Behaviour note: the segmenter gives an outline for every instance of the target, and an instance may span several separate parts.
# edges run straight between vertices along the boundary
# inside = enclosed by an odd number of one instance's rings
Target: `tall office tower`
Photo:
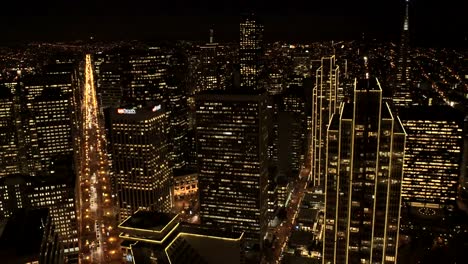
[[[405,171],[402,192],[403,201],[414,207],[439,207],[451,202],[453,204],[457,196],[457,186],[459,181],[461,148],[462,144],[462,132],[464,115],[460,112],[448,106],[423,106],[419,107],[412,107],[400,110],[400,117],[407,133],[405,152]]]
[[[291,177],[296,177],[304,164],[306,152],[307,121],[306,116],[306,110],[304,88],[295,86],[287,90],[283,97],[279,118],[279,136],[278,145],[279,167],[280,171]]]
[[[17,159],[18,143],[17,145],[16,134],[14,112],[14,106],[13,101],[14,95],[14,91],[9,87],[5,84],[1,84],[0,87],[0,177],[3,177],[7,175],[20,172],[19,165]]]
[[[73,91],[73,78],[71,73],[64,72],[62,73],[47,73],[30,75],[24,77],[24,83],[25,95],[27,99],[27,108],[34,118],[40,163],[40,170],[45,173],[50,172],[49,168],[53,159],[59,156],[68,156],[73,152],[72,139],[72,129],[74,108]]]
[[[255,17],[254,14],[250,13],[242,16],[240,24],[240,45],[239,56],[240,64],[241,86],[253,90],[258,90],[258,76],[260,72],[260,57],[262,54],[262,46],[263,32],[264,28]]]
[[[26,94],[20,73],[14,75],[11,79],[2,84],[0,94],[1,109],[0,118],[2,121],[0,132],[3,136],[0,142],[4,152],[0,153],[0,175],[4,176],[13,173],[18,173],[35,175],[40,170],[39,155],[36,126],[34,117],[31,112],[26,98]]]
[[[38,140],[39,154],[41,165],[41,171],[49,173],[53,172],[52,166],[55,159],[61,156],[70,156],[73,154],[72,129],[72,107],[70,95],[66,95],[58,88],[45,88],[41,93],[41,95],[36,97],[31,103],[32,112],[34,116],[35,120]]]
[[[6,221],[2,226],[2,231],[0,235],[0,254],[3,263],[33,263],[56,264],[60,264],[64,263],[63,249],[58,242],[56,230],[50,218],[48,210],[44,209],[36,209],[20,210],[14,214],[14,216]]]
[[[164,96],[166,99],[165,110],[166,110],[169,128],[169,136],[167,140],[169,145],[168,150],[168,154],[170,157],[170,161],[169,166],[173,169],[179,169],[187,165],[188,153],[188,112],[187,97],[186,93],[188,65],[186,58],[179,47],[175,52],[167,54],[168,62],[167,60],[168,70],[166,79],[167,81],[167,87]]]
[[[125,76],[124,92],[124,103],[136,104],[144,106],[154,105],[155,103],[164,102],[163,94],[167,86],[165,78],[167,73],[166,57],[160,50],[159,48],[149,48],[146,50],[133,51],[128,56],[128,65],[125,66],[124,72]]]
[[[172,172],[169,166],[168,145],[167,135],[168,125],[167,115],[160,105],[138,109],[134,108],[111,108],[109,112],[109,146],[112,159],[113,181],[115,190],[120,206],[120,220],[123,220],[139,209],[152,209],[163,212],[168,212],[171,207],[171,201],[170,188]]]
[[[405,0],[405,13],[401,38],[397,72],[396,85],[393,97],[393,102],[396,107],[405,107],[410,106],[412,102],[410,86],[410,64],[411,62],[409,52],[409,0]]]
[[[79,157],[77,166],[78,175],[77,182],[77,202],[79,245],[79,257],[80,263],[122,263],[122,257],[117,239],[116,228],[116,217],[113,199],[111,192],[111,183],[109,175],[109,165],[105,149],[106,144],[103,121],[99,110],[95,86],[93,67],[91,60],[91,55],[87,54],[85,58],[84,69],[84,81],[82,90],[81,111],[81,137],[79,142],[80,148]]]
[[[323,57],[321,60],[321,65],[316,71],[316,83],[313,89],[312,102],[312,160],[312,171],[311,176],[312,183],[316,186],[323,186],[323,180],[325,176],[326,156],[326,152],[327,128],[330,122],[332,115],[337,112],[340,102],[337,102],[337,88],[339,84],[339,67],[336,63],[335,55],[328,57]]]
[[[388,104],[382,102],[382,90],[377,79],[364,79],[355,82],[354,103],[343,103],[339,112],[333,115],[328,129],[327,173],[325,180],[326,204],[324,221],[325,225],[323,249],[323,263],[397,263],[397,251],[398,245],[401,193],[405,138],[405,131],[398,117],[393,114]]]
[[[266,107],[268,102],[264,94],[252,95],[252,91],[241,91],[241,89],[234,89],[231,93],[216,91],[196,95],[196,133],[199,176],[200,214],[202,224],[236,232],[245,232],[245,236],[252,243],[261,244],[265,235],[267,226],[267,186],[268,168],[267,145],[268,136]]]
[[[217,56],[218,48],[218,43],[213,42],[213,31],[214,30],[210,29],[210,41],[204,45],[200,45],[200,67],[201,67],[199,88],[197,86],[197,92],[201,92],[207,90],[217,90],[225,86],[221,82],[219,71],[218,60],[218,54]]]
[[[97,67],[98,77],[97,81],[98,97],[100,100],[100,104],[101,108],[117,107],[121,106],[121,102],[123,97],[123,76],[121,58],[120,54],[104,54],[103,57],[103,62]]]
[[[54,175],[41,175],[33,177],[29,175],[10,175],[3,177],[0,181],[0,220],[8,218],[14,215],[21,208],[30,209],[46,208],[50,211],[50,216],[56,228],[57,233],[59,237],[59,241],[67,256],[69,256],[77,253],[77,243],[78,238],[76,224],[75,204],[74,193],[74,178],[61,170]]]

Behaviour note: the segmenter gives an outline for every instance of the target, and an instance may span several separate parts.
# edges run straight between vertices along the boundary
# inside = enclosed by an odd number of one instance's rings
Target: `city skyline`
[[[12,263],[81,264],[85,263],[232,264],[396,264],[454,264],[464,262],[468,248],[468,48],[450,48],[456,39],[463,38],[462,7],[448,1],[437,6],[422,0],[375,1],[283,2],[216,2],[194,3],[182,0],[160,3],[101,1],[97,3],[45,1],[40,3],[27,0],[19,9],[12,3],[4,6],[23,15],[10,15],[3,37],[20,45],[0,45],[0,245],[0,258]],[[37,18],[28,8],[48,17]],[[37,37],[54,41],[28,41]],[[77,41],[56,41],[71,37]],[[26,238],[24,230],[31,233],[31,239]],[[17,233],[21,246],[13,238]],[[429,47],[442,44],[443,48]]]

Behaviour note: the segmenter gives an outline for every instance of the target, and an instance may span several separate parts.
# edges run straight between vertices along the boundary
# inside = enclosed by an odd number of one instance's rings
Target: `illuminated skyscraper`
[[[339,113],[333,115],[328,129],[327,162],[325,183],[326,201],[324,225],[323,263],[339,264],[344,263],[397,263],[397,252],[398,244],[401,195],[405,138],[405,132],[399,118],[392,113],[388,104],[382,102],[382,90],[377,79],[364,79],[355,83],[354,98],[354,103],[342,103]]]
[[[31,103],[32,111],[34,115],[36,125],[41,168],[42,172],[51,172],[51,167],[53,164],[53,160],[61,156],[69,156],[73,154],[72,135],[72,111],[71,96],[62,93],[59,88],[46,88],[41,93],[41,95],[36,97]]]
[[[316,71],[316,84],[313,89],[312,110],[312,173],[312,181],[315,186],[322,186],[325,175],[327,128],[330,122],[332,115],[337,112],[340,102],[337,102],[337,94],[339,82],[339,67],[335,61],[335,57],[334,55],[330,57],[323,57],[321,60],[321,65]]]
[[[98,75],[99,77],[97,81],[98,96],[100,100],[100,104],[101,108],[116,107],[120,107],[123,94],[123,74],[122,70],[121,57],[117,55],[113,54],[106,54],[103,59],[103,63],[98,66]]]
[[[393,102],[395,106],[400,107],[405,107],[411,105],[412,100],[411,95],[410,78],[411,62],[409,52],[409,0],[405,0],[405,13],[401,38],[400,47],[400,52],[398,62],[396,86],[393,97]]]
[[[210,30],[210,41],[204,45],[200,46],[200,57],[201,61],[200,62],[201,66],[200,79],[201,77],[200,87],[197,87],[197,93],[205,90],[212,90],[219,89],[225,86],[220,83],[220,76],[218,68],[217,54],[218,50],[218,43],[213,42],[213,30]]]
[[[0,87],[0,177],[15,173],[20,173],[19,166],[17,159],[17,155],[18,147],[15,134],[16,134],[14,122],[14,107],[13,102],[14,94],[11,88],[4,84],[1,84]]]
[[[457,186],[459,181],[460,165],[460,159],[462,143],[462,126],[464,115],[449,106],[433,106],[427,107],[421,106],[401,110],[400,115],[407,134],[405,152],[405,169],[402,193],[403,201],[408,203],[413,206],[418,207],[434,206],[438,208],[450,202],[454,203],[457,196]]]
[[[241,93],[241,89],[234,89],[233,93],[229,93],[217,91],[207,92],[196,96],[196,132],[199,175],[200,215],[202,224],[236,232],[245,232],[245,236],[253,243],[261,244],[265,235],[267,226],[267,195],[268,167],[267,146],[268,134],[266,109],[267,105],[266,96],[262,94],[252,95],[251,91]]]
[[[110,150],[112,162],[113,180],[120,207],[120,219],[123,220],[139,209],[153,209],[162,212],[168,212],[171,207],[170,185],[172,174],[169,163],[167,135],[168,125],[167,115],[159,104],[150,108],[145,107],[140,109],[132,108],[128,109],[122,108],[115,109],[111,107],[109,115],[110,125],[109,131],[110,135]]]
[[[241,86],[253,90],[258,90],[258,76],[260,72],[260,57],[262,54],[262,46],[263,32],[264,28],[255,17],[254,14],[248,14],[243,16],[240,25],[240,48],[239,52],[241,81]]]

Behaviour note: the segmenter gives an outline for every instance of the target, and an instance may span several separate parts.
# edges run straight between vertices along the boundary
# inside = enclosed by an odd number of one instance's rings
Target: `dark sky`
[[[355,39],[360,37],[363,31],[369,36],[387,40],[398,40],[404,11],[403,0],[376,0],[372,1],[332,0],[276,0],[242,1],[220,0],[216,1],[178,0],[151,1],[135,0],[97,0],[93,2],[84,0],[15,0],[0,4],[1,43],[36,40],[67,40],[82,39],[93,35],[98,39],[108,40],[123,39],[151,39],[164,40],[183,39],[206,40],[210,26],[214,26],[216,38],[225,41],[235,41],[238,37],[239,14],[248,7],[255,9],[265,24],[265,40],[311,41],[325,39]],[[437,45],[456,46],[467,45],[465,39],[468,34],[468,10],[464,0],[446,0],[438,2],[425,0],[412,0],[410,25],[413,41],[419,45]]]

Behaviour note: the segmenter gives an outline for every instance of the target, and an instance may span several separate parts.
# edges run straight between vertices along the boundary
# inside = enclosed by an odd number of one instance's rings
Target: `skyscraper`
[[[327,133],[327,157],[325,185],[326,197],[325,217],[324,221],[325,227],[323,249],[323,263],[396,263],[397,256],[401,195],[405,138],[405,132],[399,118],[392,113],[388,104],[382,102],[382,90],[377,79],[366,79],[355,82],[354,103],[342,103],[339,113],[333,114]]]
[[[19,173],[19,165],[17,161],[17,154],[18,148],[15,134],[16,134],[14,123],[14,107],[13,102],[14,94],[12,91],[12,89],[5,84],[1,84],[0,87],[0,177],[15,173]]]
[[[405,171],[402,191],[403,201],[408,203],[413,206],[418,207],[434,206],[438,208],[449,203],[454,203],[457,196],[457,186],[459,181],[460,165],[460,159],[462,144],[462,132],[463,114],[449,106],[417,106],[400,110],[400,117],[407,133],[405,152]]]
[[[210,38],[209,42],[204,45],[200,46],[200,60],[201,72],[200,79],[201,77],[200,87],[196,90],[199,92],[206,90],[210,90],[219,89],[225,86],[219,82],[221,81],[218,66],[218,58],[217,54],[218,50],[218,43],[213,42],[213,31],[211,28],[210,33]]]
[[[409,0],[405,0],[405,13],[402,32],[401,38],[397,72],[396,85],[393,97],[393,102],[395,106],[400,107],[405,107],[411,105],[412,100],[411,95],[410,79],[411,61],[409,50]]]
[[[239,89],[235,89],[230,93],[214,91],[196,95],[196,133],[199,176],[200,214],[202,224],[216,227],[236,232],[245,232],[246,239],[255,244],[261,244],[267,229],[267,194],[268,168],[267,145],[268,136],[266,107],[267,101],[263,94],[252,95],[252,91],[244,92]]]
[[[321,65],[316,71],[316,83],[313,89],[312,110],[312,168],[312,181],[315,186],[322,186],[325,175],[327,127],[333,114],[336,113],[339,106],[339,102],[337,102],[337,94],[339,82],[339,67],[336,63],[334,55],[330,57],[323,57],[321,60]]]
[[[123,220],[139,209],[153,209],[162,212],[168,212],[171,207],[170,187],[172,172],[169,166],[168,145],[167,135],[168,125],[167,115],[160,104],[153,107],[135,108],[111,108],[109,112],[110,129],[109,146],[111,155],[114,187],[120,206],[120,219]]]
[[[263,26],[257,19],[254,14],[250,13],[242,16],[240,26],[240,48],[239,53],[241,81],[241,86],[253,90],[261,89],[258,86],[258,76],[260,72],[260,57],[262,53]]]

